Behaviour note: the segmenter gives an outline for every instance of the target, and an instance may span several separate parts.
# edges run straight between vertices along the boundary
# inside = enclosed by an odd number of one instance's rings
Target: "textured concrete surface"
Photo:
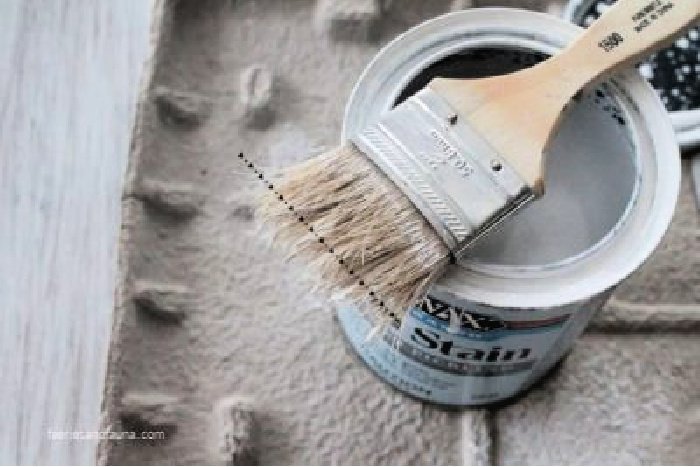
[[[498,434],[497,463],[526,465],[549,464],[599,465],[614,464],[697,464],[700,459],[700,448],[697,443],[700,436],[700,339],[695,335],[626,336],[588,335],[578,343],[575,350],[551,378],[520,401],[498,411],[496,418]]]
[[[477,453],[486,463],[490,452],[479,447],[489,438],[477,429],[478,437],[462,431],[466,415],[426,405],[398,393],[374,377],[347,348],[330,308],[310,293],[309,285],[298,280],[299,270],[284,261],[261,237],[255,211],[259,185],[235,157],[240,150],[268,170],[330,147],[338,140],[344,103],[357,76],[383,42],[420,21],[448,10],[449,2],[410,2],[410,9],[395,8],[390,15],[372,21],[383,21],[382,37],[370,42],[366,35],[329,35],[314,27],[319,7],[315,2],[173,2],[165,21],[152,87],[140,112],[140,123],[126,191],[122,245],[122,282],[108,378],[105,424],[123,428],[124,393],[160,393],[178,397],[177,425],[165,443],[108,442],[102,446],[102,463],[178,463],[236,462],[237,432],[221,416],[220,401],[232,394],[251,399],[255,424],[249,441],[259,464],[395,463],[462,464],[464,452]],[[205,200],[192,216],[172,216],[173,206],[190,205],[180,186],[201,194]],[[206,119],[195,118],[200,101],[214,103]]]
[[[218,401],[213,411],[213,424],[211,434],[215,449],[214,463],[224,465],[240,465],[254,463],[257,458],[255,442],[256,420],[254,403],[248,398],[233,395],[225,397]]]
[[[645,462],[682,460],[694,450],[700,370],[697,365],[698,296],[697,263],[698,218],[686,184],[674,226],[657,254],[619,289],[617,296],[560,368],[526,396],[505,407],[474,410],[447,410],[406,397],[375,378],[346,345],[331,310],[310,288],[297,264],[285,262],[266,240],[255,211],[259,184],[235,156],[241,151],[267,172],[335,146],[339,134],[344,104],[359,73],[383,43],[418,22],[467,4],[448,1],[339,2],[332,9],[326,1],[183,1],[167,2],[151,84],[140,110],[124,203],[120,279],[104,409],[104,426],[123,427],[123,414],[138,411],[138,401],[159,395],[176,427],[162,443],[104,441],[99,452],[102,463],[238,463],[243,459],[264,464],[437,464]],[[194,192],[198,201],[188,215],[172,215],[174,206],[191,206]],[[648,333],[665,320],[667,332]],[[142,402],[143,420],[155,409]]]

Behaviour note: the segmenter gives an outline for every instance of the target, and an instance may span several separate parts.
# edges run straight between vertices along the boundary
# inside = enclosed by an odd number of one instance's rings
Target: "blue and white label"
[[[571,321],[571,314],[560,310],[547,316],[535,313],[528,315],[528,320],[469,311],[451,305],[430,296],[421,306],[411,309],[400,324],[387,328],[382,335],[367,339],[373,324],[351,307],[340,308],[339,318],[349,340],[366,363],[385,380],[400,389],[420,398],[439,403],[454,405],[473,405],[490,403],[513,396],[531,382],[533,372],[553,349]]]

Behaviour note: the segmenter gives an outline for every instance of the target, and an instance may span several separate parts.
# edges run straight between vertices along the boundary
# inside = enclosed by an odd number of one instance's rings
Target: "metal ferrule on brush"
[[[456,257],[463,257],[466,247],[534,197],[531,189],[522,179],[467,122],[462,120],[444,99],[427,87],[389,112],[376,124],[371,126],[351,140],[363,152],[395,183],[420,211]]]

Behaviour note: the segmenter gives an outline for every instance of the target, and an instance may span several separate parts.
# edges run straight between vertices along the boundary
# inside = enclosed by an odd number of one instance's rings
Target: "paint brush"
[[[277,236],[290,244],[295,254],[308,258],[326,286],[374,304],[380,316],[399,316],[423,297],[431,283],[442,274],[449,261],[462,258],[473,242],[523,206],[544,193],[544,159],[566,104],[585,86],[594,83],[660,49],[700,19],[700,0],[620,0],[566,49],[534,67],[511,74],[482,79],[433,79],[427,87],[386,113],[380,120],[340,147],[288,169],[275,183],[263,206],[264,216],[274,223]]]

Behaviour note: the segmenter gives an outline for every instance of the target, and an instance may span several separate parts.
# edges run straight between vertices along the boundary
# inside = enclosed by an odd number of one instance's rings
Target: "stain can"
[[[547,159],[547,194],[476,244],[465,259],[451,268],[430,290],[427,300],[407,312],[403,320],[385,328],[380,336],[368,338],[375,324],[350,305],[338,305],[338,318],[351,345],[374,372],[396,388],[427,401],[449,405],[483,405],[511,398],[531,386],[563,357],[618,284],[646,260],[662,238],[670,222],[678,195],[680,176],[679,152],[670,120],[655,91],[631,69],[594,88],[585,90],[572,102]],[[479,77],[510,72],[537,63],[561,48],[580,33],[579,27],[552,16],[521,10],[483,8],[450,13],[416,26],[383,48],[362,74],[347,104],[342,137],[350,137],[436,76]]]

